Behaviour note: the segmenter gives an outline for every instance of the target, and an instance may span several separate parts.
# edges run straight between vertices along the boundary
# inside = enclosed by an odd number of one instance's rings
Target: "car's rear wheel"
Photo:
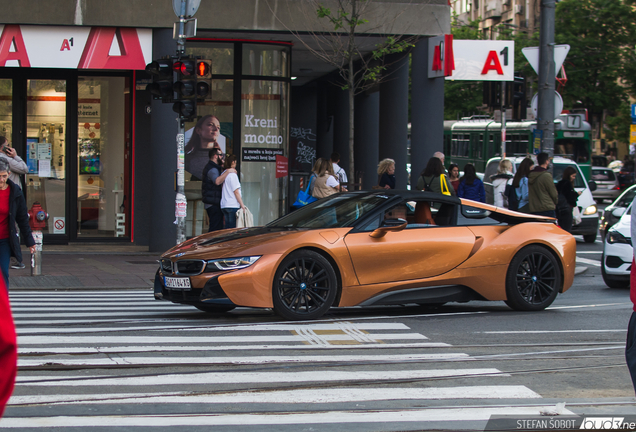
[[[202,311],[210,313],[221,313],[229,311],[235,308],[235,306],[227,305],[220,305],[202,304],[198,304],[193,306]]]
[[[585,243],[594,243],[596,240],[597,234],[595,233],[593,234],[591,234],[583,235],[583,240],[584,238]]]
[[[273,288],[273,303],[275,312],[286,319],[293,320],[305,320],[318,318],[327,312],[332,305],[336,297],[338,287],[336,274],[330,262],[316,251],[302,250],[293,253],[283,260],[275,274]]]
[[[607,274],[605,270],[605,258],[602,254],[601,261],[601,271],[604,282],[609,288],[630,288],[630,281],[629,276],[625,277],[619,277]]]
[[[557,261],[553,254],[541,246],[527,246],[518,252],[512,260],[508,269],[506,280],[506,293],[507,297],[506,304],[515,310],[528,311],[536,311],[545,309],[554,301],[561,285],[562,275]]]

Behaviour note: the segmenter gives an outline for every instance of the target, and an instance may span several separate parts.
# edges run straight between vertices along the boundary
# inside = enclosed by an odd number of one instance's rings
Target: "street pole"
[[[537,122],[538,130],[542,131],[541,146],[541,150],[547,153],[552,157],[554,153],[555,83],[554,41],[555,21],[555,0],[542,0],[541,3],[539,61],[538,86],[538,97]]]
[[[502,160],[506,158],[506,82],[502,80],[502,87],[501,85],[502,90],[501,97],[502,101],[501,110],[501,156]]]
[[[176,233],[176,244],[180,244],[186,240],[185,230],[186,226],[187,206],[187,201],[184,189],[184,156],[185,134],[185,125],[181,116],[177,116],[178,129],[176,137],[177,149],[177,173],[175,205],[175,222],[177,226]],[[177,55],[180,59],[185,51],[185,28],[186,0],[181,0],[179,20],[179,34],[177,40]]]

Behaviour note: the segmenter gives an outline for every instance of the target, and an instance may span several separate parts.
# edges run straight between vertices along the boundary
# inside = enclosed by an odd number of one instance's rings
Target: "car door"
[[[398,231],[389,231],[381,237],[370,236],[382,223],[372,224],[359,231],[351,232],[345,236],[344,240],[349,252],[359,281],[362,285],[428,278],[445,273],[455,268],[468,258],[475,244],[475,236],[468,228],[456,226],[456,215],[451,221],[442,215],[442,206],[436,211],[434,205],[432,209],[433,218],[438,221],[435,225],[423,223],[414,219],[415,210],[409,214],[406,228]]]

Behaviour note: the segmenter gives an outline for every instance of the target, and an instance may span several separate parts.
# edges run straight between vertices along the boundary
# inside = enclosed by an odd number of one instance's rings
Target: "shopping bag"
[[[446,177],[443,173],[440,177],[440,184],[441,192],[442,194],[450,196],[451,195],[448,184],[447,185],[446,178]]]
[[[574,206],[572,210],[573,221],[573,225],[577,225],[581,223],[582,221],[582,216],[580,210],[578,206]]]
[[[293,207],[298,208],[302,207],[313,202],[317,201],[317,198],[311,196],[308,192],[312,183],[313,179],[311,179],[305,191],[301,190],[299,192],[296,201],[292,205]]]
[[[236,214],[237,221],[236,226],[238,228],[250,227],[254,226],[253,219],[253,215],[246,206],[245,210],[239,209]]]

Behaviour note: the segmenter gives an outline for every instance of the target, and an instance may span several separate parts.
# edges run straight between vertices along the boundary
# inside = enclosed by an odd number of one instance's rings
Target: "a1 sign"
[[[504,81],[514,81],[514,41],[472,40],[453,40],[453,46],[455,69],[452,75],[445,78],[448,80]]]

